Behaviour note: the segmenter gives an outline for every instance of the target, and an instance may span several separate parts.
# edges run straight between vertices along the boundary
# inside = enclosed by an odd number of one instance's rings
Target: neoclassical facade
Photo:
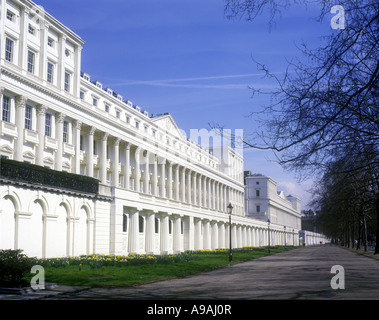
[[[299,231],[301,228],[301,203],[299,199],[291,195],[286,196],[283,191],[278,191],[276,181],[270,177],[262,174],[253,174],[249,171],[245,171],[245,211],[247,216],[257,220],[269,222],[275,225],[277,230],[274,236],[279,238],[277,241],[284,244],[297,245],[299,244]]]
[[[270,230],[266,222],[250,218],[245,215],[244,196],[243,157],[226,143],[216,152],[193,142],[179,128],[170,114],[151,115],[145,110],[81,71],[82,39],[30,0],[1,0],[1,83],[0,156],[4,159],[0,176],[0,249],[19,248],[31,256],[48,257],[88,254],[171,253],[187,250],[228,248],[230,232],[233,247],[267,245]],[[89,192],[82,177],[89,177],[96,188]],[[231,226],[227,207],[230,202],[233,207]],[[281,229],[272,224],[270,236]],[[64,183],[68,178],[71,184]]]

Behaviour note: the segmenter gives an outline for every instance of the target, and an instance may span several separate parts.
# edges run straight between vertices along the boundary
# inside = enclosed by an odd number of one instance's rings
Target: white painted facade
[[[271,177],[260,174],[252,174],[249,172],[245,172],[245,210],[248,217],[262,221],[270,221],[270,223],[277,226],[277,236],[281,239],[280,242],[286,244],[293,245],[291,244],[299,245],[299,239],[298,235],[301,228],[301,203],[299,199],[290,195],[286,196],[283,191],[278,191],[276,182]]]
[[[230,227],[227,205],[233,204],[231,233],[233,247],[268,245],[268,231],[275,235],[282,228],[273,221],[270,228],[265,221],[245,217],[244,202],[243,157],[230,147],[225,148],[225,157],[220,157],[188,140],[169,114],[153,116],[111,89],[103,87],[101,82],[92,80],[89,74],[81,72],[82,39],[30,0],[0,0],[1,81],[0,157],[49,168],[97,178],[101,183],[97,195],[8,180],[0,177],[0,249],[19,248],[30,256],[47,257],[87,254],[169,253],[190,250],[228,248]],[[282,244],[282,238],[274,235],[270,244]]]

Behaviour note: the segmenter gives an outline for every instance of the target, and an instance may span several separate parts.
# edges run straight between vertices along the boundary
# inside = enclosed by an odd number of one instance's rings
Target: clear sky
[[[190,129],[209,129],[209,123],[217,123],[232,130],[243,129],[245,137],[257,127],[256,119],[247,116],[250,112],[259,110],[261,105],[268,102],[269,97],[253,97],[249,85],[258,88],[269,89],[274,83],[262,78],[262,73],[257,69],[253,59],[262,63],[279,76],[284,72],[288,60],[301,57],[298,46],[303,40],[313,47],[320,45],[320,37],[330,32],[330,16],[320,23],[316,21],[319,11],[317,7],[294,6],[288,10],[282,12],[282,17],[270,30],[267,15],[263,15],[253,23],[238,19],[232,21],[224,17],[224,0],[63,0],[34,0],[40,6],[81,37],[85,42],[82,53],[82,71],[91,75],[91,80],[98,80],[118,93],[152,114],[171,113],[179,128],[189,133]],[[245,149],[243,153],[245,158],[245,170],[268,175],[278,182],[278,188],[301,199],[304,208],[310,197],[305,191],[312,184],[308,181],[298,184],[293,172],[286,172],[271,160],[275,159],[272,153]]]

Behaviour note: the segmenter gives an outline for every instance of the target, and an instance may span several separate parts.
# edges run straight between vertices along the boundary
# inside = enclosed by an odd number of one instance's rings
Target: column
[[[26,98],[23,96],[18,96],[15,98],[16,114],[16,118],[17,136],[15,150],[15,160],[19,161],[23,161],[23,150],[24,136],[25,118],[25,114]]]
[[[134,187],[135,191],[140,192],[140,180],[141,176],[140,167],[140,156],[141,150],[138,146],[135,151],[135,159],[134,178]]]
[[[129,216],[130,225],[129,230],[129,253],[136,253],[138,250],[138,246],[139,226],[139,211],[134,209],[135,210],[131,212]]]
[[[144,193],[149,194],[150,189],[149,182],[150,175],[149,170],[149,153],[146,149],[145,152],[145,158],[144,175]]]
[[[73,158],[73,165],[72,163],[73,169],[73,173],[80,174],[80,134],[82,122],[78,120],[75,120],[73,124],[74,124],[73,129],[73,143],[75,150],[75,155]]]
[[[223,192],[223,197],[224,201],[223,202],[223,206],[222,210],[223,212],[227,212],[227,209],[226,209],[228,205],[227,196],[227,187],[228,186],[224,185]]]
[[[94,134],[96,130],[96,128],[94,127],[90,127],[88,131],[88,140],[87,157],[87,161],[86,166],[87,164],[87,171],[86,169],[87,175],[88,176],[93,177],[94,168],[93,167],[93,154],[94,138]]]
[[[23,70],[27,70],[27,46],[28,26],[29,14],[30,12],[28,8],[22,7],[20,11],[20,32],[19,47],[18,64]]]
[[[226,248],[225,243],[225,225],[224,223],[220,223],[219,227],[218,238],[219,241],[217,242],[219,243],[218,246],[221,250],[222,249]]]
[[[203,248],[202,230],[202,220],[200,219],[196,219],[195,222],[195,249],[198,250],[202,250]]]
[[[118,187],[119,185],[119,147],[120,139],[118,138],[116,138],[114,142],[113,166],[112,180],[112,184],[114,187]]]
[[[198,188],[198,204],[201,208],[202,206],[202,200],[203,202],[202,197],[202,176],[200,173],[198,176],[198,184],[197,182]]]
[[[154,212],[146,212],[146,223],[145,242],[145,250],[146,254],[153,254],[154,250],[154,246],[155,228],[155,216]]]
[[[171,161],[169,161],[168,164],[168,173],[167,190],[167,197],[170,199],[172,199],[173,194],[172,185],[172,167],[173,165]]]
[[[39,142],[37,148],[37,161],[36,163],[41,166],[45,165],[44,164],[44,159],[45,139],[45,118],[47,107],[40,104],[37,108],[37,129]]]
[[[158,171],[158,157],[155,153],[153,156],[153,164],[152,181],[152,195],[157,196],[158,196]]]
[[[47,51],[48,35],[49,25],[46,21],[42,21],[40,20],[41,27],[40,42],[39,64],[39,76],[44,79],[46,80],[47,70]]]
[[[56,138],[58,146],[58,150],[55,153],[55,170],[61,171],[62,169],[63,146],[63,124],[65,116],[65,115],[61,113],[57,113],[55,114],[56,128]]]
[[[75,46],[74,58],[75,68],[74,66],[73,83],[73,95],[75,95],[77,97],[81,96],[80,95],[80,83],[81,71],[81,56],[82,46],[80,45],[76,45],[78,46]]]
[[[208,199],[208,207],[209,209],[213,209],[212,204],[212,197],[211,182],[211,178],[208,178],[208,193],[207,191]]]
[[[174,183],[175,195],[175,200],[179,201],[179,190],[180,186],[179,177],[179,165],[178,163],[175,167],[175,179]]]
[[[169,250],[169,215],[166,213],[165,213],[161,215],[161,226],[160,231],[161,243],[160,241],[161,247],[161,254],[167,254]]]
[[[208,199],[207,182],[207,177],[204,177],[203,182],[203,207],[208,208]]]
[[[187,173],[187,181],[186,179],[187,187],[187,202],[190,204],[192,204],[191,186],[191,170],[188,170]]]
[[[193,179],[193,205],[197,205],[197,174],[198,173],[194,172]]]
[[[174,244],[174,252],[180,252],[182,248],[181,239],[181,218],[180,216],[176,216],[174,219],[174,232],[173,236]]]
[[[162,198],[165,198],[166,196],[166,159],[162,158],[161,163],[161,178],[160,193]],[[167,181],[167,187],[171,184],[170,181]]]
[[[107,182],[107,141],[109,134],[106,132],[102,134],[101,147],[100,169],[100,179],[103,184],[106,184]]]
[[[129,190],[130,186],[130,143],[126,142],[125,151],[125,157],[124,176],[124,188]]]
[[[57,86],[61,89],[63,90],[64,88],[65,65],[64,62],[65,57],[66,39],[66,35],[62,34],[60,34],[58,40],[58,59],[57,80]]]
[[[232,229],[232,248],[236,248],[238,246],[237,239],[237,226],[234,224],[233,223],[231,227]]]
[[[213,221],[211,227],[211,246],[213,250],[218,249],[218,226],[217,221]]]
[[[184,166],[182,169],[181,186],[181,201],[184,202],[185,202],[185,190],[186,186],[185,181],[185,172],[186,170]]]
[[[203,231],[204,249],[206,250],[210,250],[211,248],[211,241],[210,228],[210,224],[209,220],[205,220],[203,224]]]
[[[213,179],[212,181],[212,209],[215,210],[216,210],[216,189],[215,185],[216,183]]]

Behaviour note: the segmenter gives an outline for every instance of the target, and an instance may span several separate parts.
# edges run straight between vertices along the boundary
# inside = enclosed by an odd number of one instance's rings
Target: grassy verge
[[[91,286],[98,287],[126,286],[155,280],[186,276],[187,275],[210,270],[224,266],[229,264],[228,257],[228,250],[219,250],[207,251],[203,250],[176,255],[164,256],[140,255],[131,255],[127,257],[96,255],[72,258],[50,259],[36,259],[35,263],[43,266],[45,271],[45,283],[57,283],[61,285]],[[269,254],[266,247],[248,247],[250,248],[237,249],[233,250],[233,263],[247,261],[256,258],[264,256]],[[269,253],[273,254],[292,249],[292,246],[273,246]]]

